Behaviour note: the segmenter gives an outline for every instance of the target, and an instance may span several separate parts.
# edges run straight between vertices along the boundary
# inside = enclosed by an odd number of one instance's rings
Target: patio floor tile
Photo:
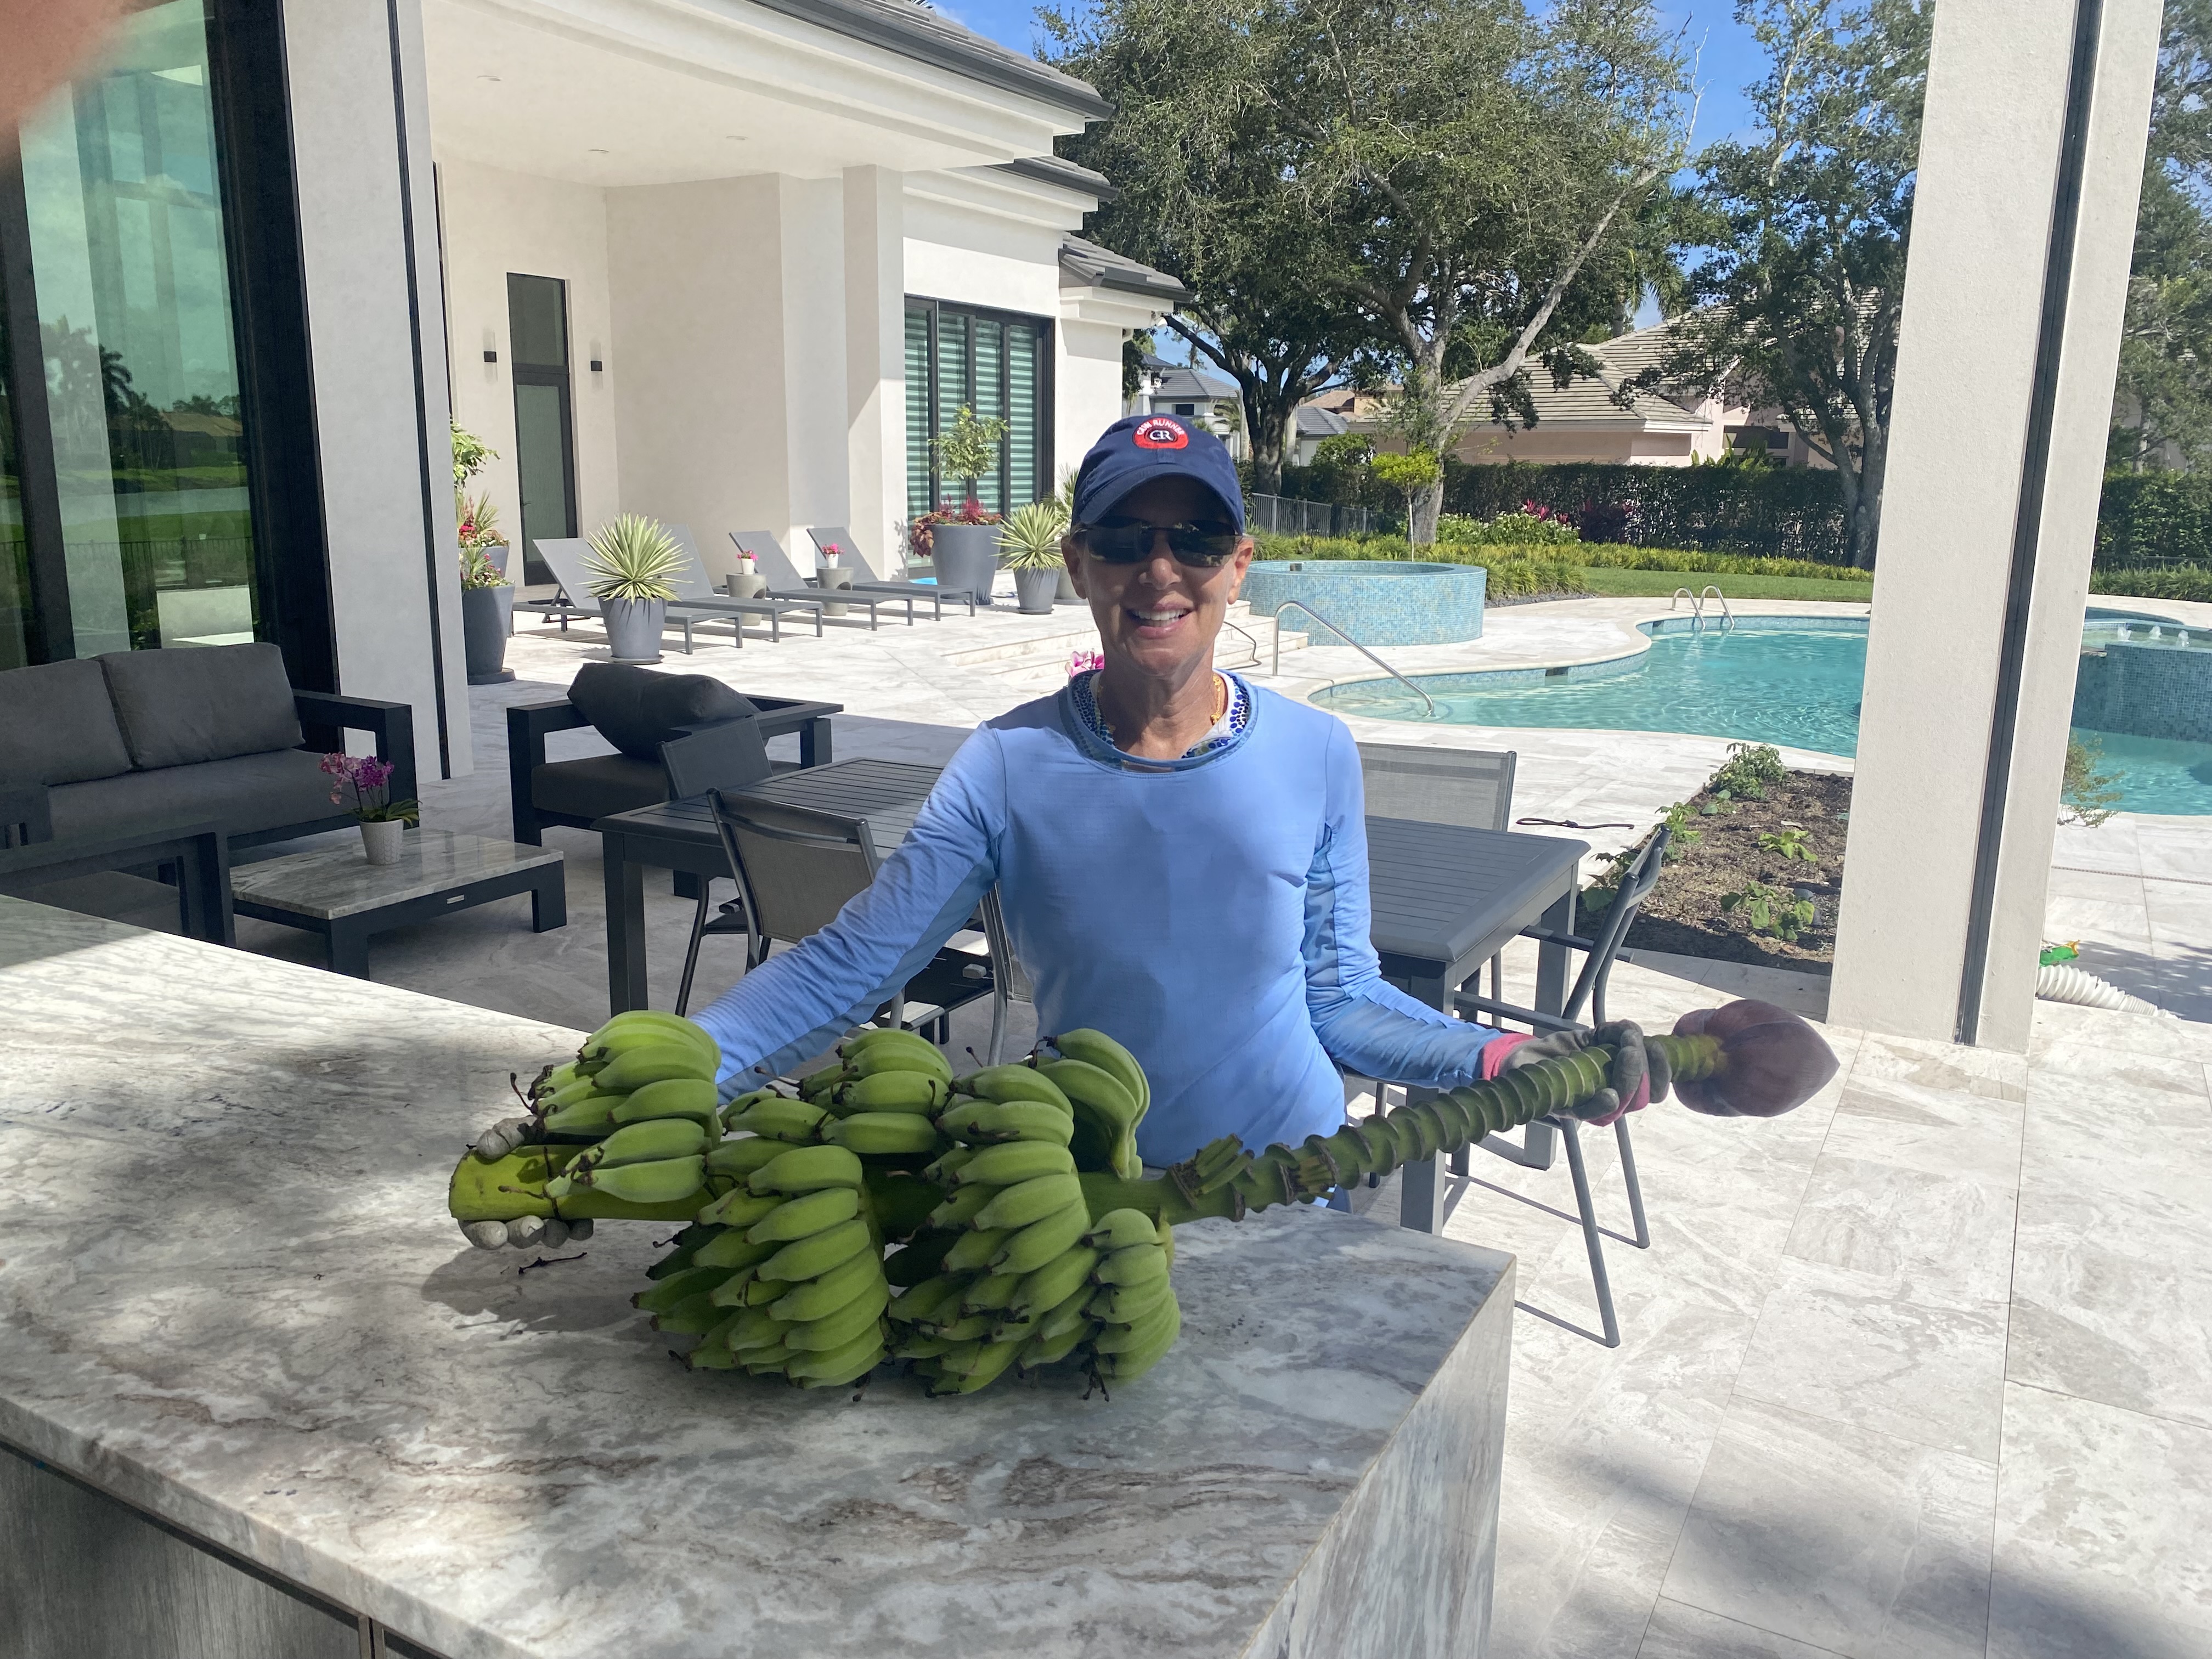
[[[1664,1598],[1656,1605],[1636,1659],[1823,1659],[1835,1650],[1818,1648]]]

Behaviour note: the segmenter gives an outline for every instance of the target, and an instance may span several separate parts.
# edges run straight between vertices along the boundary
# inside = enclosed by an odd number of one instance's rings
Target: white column
[[[285,0],[286,56],[339,688],[350,694],[410,702],[414,711],[417,760],[423,777],[438,775],[441,702],[448,770],[457,776],[471,769],[455,529],[452,516],[446,360],[418,0],[399,0],[395,16],[384,0]]]
[[[904,362],[904,196],[902,174],[876,167],[846,168],[843,177],[846,339],[845,343],[848,510],[844,519],[875,569],[896,574],[902,550],[895,549],[895,526],[906,517]]]
[[[1841,1025],[1939,1039],[1954,1036],[1972,945],[1970,919],[2015,542],[2023,518],[2023,477],[2037,451],[2031,432],[2049,271],[2067,271],[2044,488],[2024,529],[2036,544],[2014,738],[2004,790],[1978,1042],[2024,1050],[2094,534],[2160,20],[2159,0],[2104,0],[2087,108],[2087,138],[2069,260],[2051,258],[2077,12],[2077,0],[1946,0],[1936,8],[1850,835],[1829,1018]]]

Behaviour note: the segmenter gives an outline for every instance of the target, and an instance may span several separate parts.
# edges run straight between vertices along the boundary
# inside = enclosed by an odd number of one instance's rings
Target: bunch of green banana
[[[907,1030],[866,1028],[850,1036],[839,1047],[840,1063],[800,1080],[800,1098],[830,1115],[820,1136],[865,1157],[893,1160],[900,1166],[919,1167],[946,1147],[932,1121],[949,1099],[952,1070],[942,1054],[919,1034]]]
[[[1086,1027],[1041,1041],[1028,1064],[1052,1081],[1071,1103],[1077,1129],[1073,1148],[1081,1169],[1109,1171],[1127,1181],[1142,1175],[1142,1164],[1135,1147],[1135,1130],[1150,1104],[1149,1082],[1130,1051],[1103,1033]]]
[[[1175,1342],[1181,1328],[1180,1310],[1170,1281],[1173,1243],[1169,1227],[1137,1209],[1123,1208],[1102,1215],[1085,1239],[1097,1259],[1089,1276],[1092,1289],[1082,1309],[1086,1320],[1096,1323],[1080,1340],[1094,1375],[1104,1381],[1132,1381],[1155,1365]]]

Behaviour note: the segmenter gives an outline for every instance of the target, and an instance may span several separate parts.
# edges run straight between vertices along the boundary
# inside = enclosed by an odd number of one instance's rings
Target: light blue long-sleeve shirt
[[[1065,690],[983,724],[958,750],[899,849],[829,927],[765,963],[696,1018],[723,1046],[725,1091],[744,1089],[757,1066],[777,1072],[823,1053],[929,960],[997,884],[1015,951],[1032,978],[1040,1032],[1094,1026],[1127,1045],[1147,1071],[1153,1098],[1138,1140],[1146,1162],[1164,1165],[1231,1133],[1254,1148],[1335,1131],[1345,1119],[1340,1068],[1364,1076],[1443,1088],[1479,1078],[1480,1051],[1498,1033],[1425,1006],[1382,981],[1371,945],[1362,781],[1357,747],[1342,722],[1308,706],[1246,685],[1252,712],[1242,732],[1204,752],[1172,762],[1133,762],[1087,729]]]

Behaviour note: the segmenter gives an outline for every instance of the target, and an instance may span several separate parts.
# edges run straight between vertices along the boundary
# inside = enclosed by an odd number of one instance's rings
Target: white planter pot
[[[601,601],[611,653],[615,662],[634,664],[651,664],[661,661],[660,643],[665,624],[666,601],[660,599],[629,600],[610,599]]]
[[[404,819],[360,823],[359,826],[364,846],[368,863],[373,866],[389,866],[396,864],[401,857],[404,834],[407,826]]]

